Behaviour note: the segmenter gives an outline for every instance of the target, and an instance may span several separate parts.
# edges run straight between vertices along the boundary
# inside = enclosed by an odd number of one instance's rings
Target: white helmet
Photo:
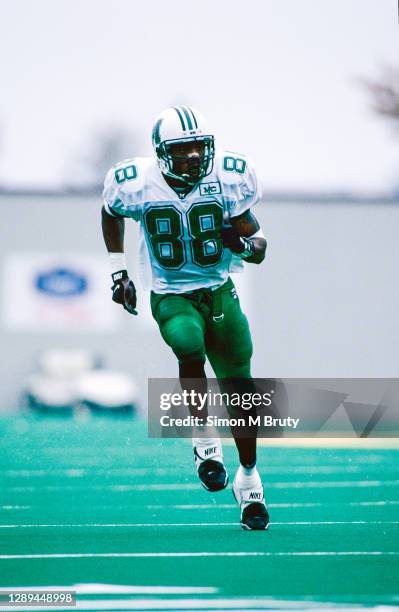
[[[166,175],[190,185],[194,185],[212,172],[214,156],[214,135],[209,133],[204,117],[195,109],[185,106],[176,106],[164,110],[157,118],[154,125],[152,135],[152,142],[161,172]],[[179,172],[178,167],[182,160],[188,161],[191,157],[183,152],[185,143],[199,143],[199,159],[197,155],[195,172]],[[173,151],[178,143],[182,145],[179,152]]]

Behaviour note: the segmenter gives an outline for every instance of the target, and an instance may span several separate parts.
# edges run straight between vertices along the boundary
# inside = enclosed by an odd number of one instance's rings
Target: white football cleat
[[[262,483],[257,470],[254,475],[248,478],[249,487],[245,483],[245,479],[240,482],[237,473],[233,485],[233,494],[240,507],[240,523],[242,528],[246,530],[267,530],[269,523],[269,515],[265,501]]]
[[[221,443],[219,438],[193,438],[194,455],[197,472],[201,482],[205,489],[212,492],[220,491],[227,486],[229,478],[223,462],[223,456]]]

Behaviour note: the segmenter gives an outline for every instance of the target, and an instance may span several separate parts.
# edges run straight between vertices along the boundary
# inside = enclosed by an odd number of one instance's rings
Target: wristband
[[[239,255],[242,259],[246,259],[253,256],[254,254],[254,247],[253,242],[245,238],[241,237],[240,239],[241,241],[244,245],[244,251],[242,251]]]
[[[116,272],[113,272],[111,276],[114,283],[118,283],[117,282],[128,278],[128,274],[126,269],[122,270],[120,270]]]
[[[111,272],[112,274],[116,272],[118,272],[122,270],[127,270],[126,259],[125,255],[122,251],[117,253],[109,253]]]

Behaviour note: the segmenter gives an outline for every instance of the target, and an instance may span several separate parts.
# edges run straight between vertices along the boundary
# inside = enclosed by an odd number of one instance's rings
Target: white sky
[[[130,129],[139,126],[149,139],[141,154],[150,154],[150,135],[153,118],[165,107],[178,102],[188,103],[202,111],[216,131],[219,146],[249,154],[255,161],[267,188],[307,188],[388,189],[399,182],[399,138],[395,138],[388,126],[371,113],[369,96],[356,82],[357,77],[378,75],[381,64],[399,62],[399,32],[396,0],[203,0],[197,3],[183,0],[21,0],[0,0],[1,12],[0,41],[1,64],[0,131],[0,182],[17,185],[62,185],[73,158],[87,152],[89,136],[98,128],[115,124]]]

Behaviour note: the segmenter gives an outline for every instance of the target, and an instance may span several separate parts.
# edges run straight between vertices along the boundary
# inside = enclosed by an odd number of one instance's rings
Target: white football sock
[[[252,476],[252,475],[256,470],[256,465],[254,465],[251,467],[246,467],[241,464],[239,468],[245,476]]]
[[[206,425],[201,427],[194,426],[192,432],[193,445],[202,447],[207,446],[214,444],[216,439],[220,443],[220,437],[217,429],[213,426]]]
[[[247,489],[250,488],[256,488],[261,486],[261,481],[260,476],[257,470],[256,466],[250,468],[246,468],[240,464],[235,477],[235,481],[238,487]]]

